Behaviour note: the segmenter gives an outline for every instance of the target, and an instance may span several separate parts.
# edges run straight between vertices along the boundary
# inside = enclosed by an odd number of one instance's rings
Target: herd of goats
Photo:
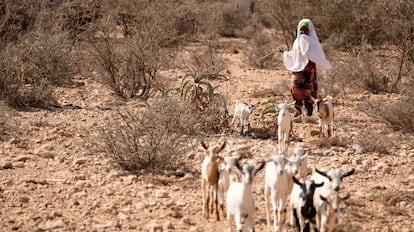
[[[299,147],[294,148],[292,156],[287,154],[289,138],[292,128],[292,120],[289,110],[294,108],[294,104],[280,103],[278,107],[277,129],[278,133],[278,146],[279,154],[274,156],[270,159],[257,164],[251,160],[240,163],[238,157],[227,155],[222,157],[218,154],[226,147],[226,141],[214,146],[209,146],[205,141],[200,142],[206,153],[201,167],[203,199],[203,214],[206,219],[215,214],[217,220],[220,220],[220,210],[223,217],[227,218],[229,232],[231,231],[233,220],[238,231],[254,231],[255,219],[255,203],[252,186],[255,175],[265,167],[264,184],[264,191],[267,225],[271,227],[269,199],[272,205],[274,231],[281,231],[286,230],[285,225],[286,216],[290,216],[289,220],[290,226],[295,226],[297,231],[312,231],[332,232],[337,231],[340,210],[339,203],[350,195],[340,196],[339,192],[342,179],[353,174],[355,169],[344,171],[339,168],[334,168],[326,172],[316,169],[312,171],[307,164],[307,154],[303,148]],[[315,99],[319,120],[320,136],[332,136],[333,126],[333,100],[330,95],[322,99]],[[249,117],[254,106],[238,101],[235,106],[232,124],[239,119],[240,133],[243,133],[243,125],[247,124],[249,129]],[[237,173],[242,174],[240,182]],[[289,197],[290,207],[286,206]]]

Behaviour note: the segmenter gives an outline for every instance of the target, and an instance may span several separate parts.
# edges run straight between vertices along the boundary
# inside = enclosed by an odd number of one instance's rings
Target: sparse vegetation
[[[225,231],[225,223],[200,220],[198,203],[200,199],[200,166],[202,158],[198,141],[202,139],[212,144],[221,139],[228,141],[223,155],[234,155],[241,159],[267,160],[275,154],[277,135],[275,129],[276,107],[278,103],[291,100],[289,71],[284,68],[279,50],[288,50],[296,36],[297,22],[304,17],[312,19],[333,70],[318,72],[319,96],[332,95],[335,99],[335,135],[329,138],[319,137],[316,114],[294,120],[290,146],[302,146],[308,151],[309,167],[327,170],[335,166],[355,166],[355,175],[346,181],[341,192],[350,196],[340,208],[341,214],[339,231],[411,231],[412,198],[414,116],[413,74],[414,54],[414,2],[410,0],[337,1],[243,0],[226,1],[212,0],[128,0],[121,1],[99,0],[2,0],[0,4],[0,172],[2,179],[0,186],[0,226],[3,230],[32,231],[156,230],[199,231]],[[258,105],[250,116],[252,127],[248,137],[229,131],[229,108],[237,99]],[[259,183],[253,191],[260,205],[263,194]],[[256,231],[267,230],[265,223],[258,222]],[[264,219],[263,209],[256,210],[258,218]],[[266,120],[260,124],[260,116]]]

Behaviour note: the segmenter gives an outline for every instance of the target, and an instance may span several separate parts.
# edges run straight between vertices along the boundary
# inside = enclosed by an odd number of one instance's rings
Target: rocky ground
[[[65,107],[61,110],[48,111],[42,110],[10,111],[9,117],[14,129],[0,142],[0,231],[195,231],[227,231],[226,220],[204,219],[201,212],[200,166],[203,156],[201,148],[188,153],[186,162],[194,164],[194,171],[186,173],[184,177],[178,178],[174,175],[155,175],[137,176],[114,167],[111,160],[101,153],[95,151],[92,140],[96,134],[98,126],[105,122],[112,109],[120,103],[110,91],[90,78],[80,76],[77,81],[85,84],[75,88],[58,88],[59,102]],[[338,99],[335,104],[335,137],[352,137],[369,128],[376,128],[380,133],[372,133],[373,139],[386,137],[395,142],[389,154],[367,152],[356,142],[343,146],[321,147],[317,145],[320,138],[311,132],[317,130],[316,117],[293,124],[296,135],[289,147],[302,146],[309,151],[309,165],[324,170],[335,167],[345,170],[356,169],[355,174],[344,179],[341,192],[350,193],[350,198],[342,205],[344,213],[340,219],[340,231],[414,231],[414,136],[388,130],[383,123],[358,110],[358,105],[370,97],[387,101],[397,97],[392,95],[372,95],[365,92]],[[229,143],[223,154],[241,153],[258,162],[276,153],[276,141],[274,137],[262,138],[254,134],[261,129],[272,129],[258,121],[260,110],[268,102],[290,101],[287,72],[281,67],[270,70],[259,70],[249,66],[243,53],[227,53],[223,55],[230,61],[227,71],[231,77],[229,81],[217,80],[212,83],[219,86],[218,91],[227,94],[231,110],[236,99],[258,104],[252,120],[253,135],[241,137],[236,133],[213,136],[207,140],[213,143],[225,138]],[[256,231],[269,231],[265,223],[264,199],[262,194],[264,172],[260,172],[255,180],[254,191],[257,206]],[[275,96],[271,89],[282,89],[284,94]],[[289,226],[287,231],[295,231]]]

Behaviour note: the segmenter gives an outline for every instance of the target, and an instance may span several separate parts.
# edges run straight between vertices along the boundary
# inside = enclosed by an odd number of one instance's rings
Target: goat
[[[237,159],[236,164],[237,169],[243,174],[242,178],[242,182],[233,182],[231,183],[226,196],[226,200],[227,216],[229,231],[231,231],[231,222],[233,217],[234,219],[237,230],[240,232],[243,230],[243,224],[246,224],[246,227],[250,229],[251,232],[254,232],[254,228],[255,206],[255,202],[252,189],[253,181],[255,176],[265,165],[264,161],[261,162],[259,166],[256,165],[251,162],[246,162],[241,167]],[[241,222],[244,218],[244,223]]]
[[[210,212],[213,213],[213,207],[215,210],[217,220],[220,220],[218,209],[218,200],[217,196],[219,175],[217,159],[223,159],[217,154],[224,149],[226,145],[226,140],[219,146],[209,146],[203,141],[201,141],[201,146],[205,149],[206,153],[202,165],[201,169],[202,175],[202,184],[201,182],[203,193],[203,210],[204,216],[207,220],[209,218]]]
[[[288,175],[285,171],[285,166],[288,161],[285,155],[274,156],[271,160],[266,163],[265,173],[264,192],[266,212],[267,224],[270,227],[269,204],[269,194],[271,194],[271,204],[272,202],[274,220],[273,222],[275,231],[279,231],[279,229],[284,223],[284,216],[286,209],[286,200],[288,192]]]
[[[318,229],[320,227],[321,223],[321,218],[320,209],[323,202],[321,201],[320,196],[327,197],[325,196],[330,196],[332,200],[332,206],[336,213],[339,209],[340,198],[339,195],[340,186],[342,179],[353,174],[355,170],[355,168],[347,172],[343,172],[341,169],[335,168],[337,169],[332,169],[327,172],[325,172],[315,169],[315,171],[310,178],[316,182],[323,182],[327,183],[323,187],[318,189],[315,191],[314,204],[316,209],[318,213],[316,220]]]
[[[287,195],[290,195],[292,191],[293,185],[294,185],[292,177],[294,176],[298,179],[301,179],[306,178],[309,172],[308,170],[307,159],[307,153],[305,153],[304,149],[300,147],[296,147],[294,150],[294,156],[288,158],[288,161],[285,167],[286,172],[288,177],[287,191]],[[288,208],[288,210],[290,217],[290,225],[294,226],[294,220],[292,212],[292,209],[291,204]]]
[[[320,195],[321,196],[319,196],[322,202],[321,206],[318,213],[320,213],[321,217],[320,224],[321,222],[320,228],[319,228],[321,232],[335,232],[337,231],[338,223],[339,220],[338,215],[335,211],[334,207],[333,206],[333,201],[330,196],[325,197]],[[344,196],[346,197],[341,197],[341,201],[346,199],[350,196],[348,195]]]
[[[333,120],[334,116],[333,107],[333,100],[332,96],[328,96],[322,99],[323,100],[320,99],[316,100],[318,114],[319,120],[319,125],[320,135],[324,137],[327,132],[327,137],[332,137],[333,133]]]
[[[316,210],[314,206],[314,197],[315,189],[319,188],[324,185],[324,182],[318,183],[312,180],[304,179],[300,181],[293,176],[292,178],[295,185],[294,185],[290,196],[290,200],[292,207],[292,214],[295,219],[295,223],[297,232],[304,231],[310,231],[310,225],[314,223],[314,219],[316,215]]]
[[[292,126],[292,122],[290,112],[289,110],[294,109],[294,103],[280,103],[278,106],[279,111],[277,120],[278,130],[278,136],[279,154],[286,154],[288,149],[289,137],[290,132],[291,134]]]
[[[256,107],[256,105],[252,104],[248,104],[239,100],[236,101],[234,112],[233,119],[230,126],[231,126],[232,130],[234,129],[234,124],[236,120],[239,120],[240,131],[240,135],[243,135],[244,125],[247,124],[247,133],[251,132],[250,131],[250,122],[249,118],[253,111]]]
[[[220,165],[219,171],[218,190],[218,203],[222,212],[224,218],[226,216],[224,208],[224,199],[230,184],[230,182],[237,181],[237,175],[235,175],[235,173],[232,174],[233,169],[235,168],[237,157],[233,156],[225,156],[224,159],[224,163]]]

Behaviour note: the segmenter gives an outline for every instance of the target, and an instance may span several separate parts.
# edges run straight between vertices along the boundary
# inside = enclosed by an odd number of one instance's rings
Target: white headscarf
[[[302,71],[310,60],[315,63],[318,70],[322,70],[331,69],[331,66],[325,55],[316,33],[314,26],[311,20],[307,19],[303,19],[298,23],[297,30],[297,37],[295,40],[291,51],[285,51],[283,54],[283,62],[286,68],[291,71],[296,72]],[[309,31],[308,35],[304,34],[300,34],[300,27],[303,23],[307,23],[309,27]]]

